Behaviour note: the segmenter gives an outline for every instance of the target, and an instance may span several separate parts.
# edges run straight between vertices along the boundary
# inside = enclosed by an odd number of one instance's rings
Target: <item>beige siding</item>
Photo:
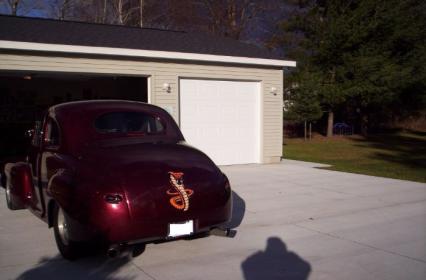
[[[263,163],[278,162],[282,154],[282,109],[283,75],[281,70],[244,67],[195,64],[170,62],[136,61],[121,59],[77,58],[45,56],[6,54],[0,53],[0,70],[18,70],[41,71],[68,72],[138,75],[151,77],[151,102],[169,110],[179,124],[179,106],[178,102],[179,78],[203,78],[260,81],[262,85],[262,115],[261,128],[262,132],[261,151]],[[163,88],[164,83],[170,84],[171,92],[167,93]],[[273,95],[270,91],[271,87],[277,88],[277,95]]]

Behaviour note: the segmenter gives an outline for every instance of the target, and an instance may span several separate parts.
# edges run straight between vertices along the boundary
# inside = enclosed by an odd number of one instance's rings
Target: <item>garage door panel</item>
[[[193,145],[206,153],[218,164],[231,164],[260,162],[260,128],[260,84],[255,82],[220,81],[212,80],[182,79],[180,82],[181,128],[187,142]]]

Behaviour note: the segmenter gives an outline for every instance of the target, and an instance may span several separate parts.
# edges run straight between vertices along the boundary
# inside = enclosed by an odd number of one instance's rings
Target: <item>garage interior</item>
[[[61,103],[80,100],[101,99],[119,99],[148,102],[148,78],[137,76],[98,75],[92,74],[46,72],[23,72],[1,71],[0,76],[0,166],[7,160],[21,160],[26,153],[29,141],[25,136],[25,132],[33,126],[35,121],[42,119],[44,111],[51,106]]]

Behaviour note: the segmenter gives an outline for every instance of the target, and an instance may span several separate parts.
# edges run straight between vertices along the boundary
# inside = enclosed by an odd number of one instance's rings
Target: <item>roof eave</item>
[[[199,61],[223,63],[245,64],[278,67],[296,67],[296,61],[259,58],[243,57],[218,55],[178,52],[159,51],[153,50],[119,48],[101,47],[88,46],[40,43],[0,40],[0,49],[34,51],[71,53],[76,54],[85,54],[108,55],[131,57],[140,57],[160,59],[168,59],[194,61]]]

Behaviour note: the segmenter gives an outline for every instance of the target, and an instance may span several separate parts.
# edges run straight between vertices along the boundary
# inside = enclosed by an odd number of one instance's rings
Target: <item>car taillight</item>
[[[231,189],[229,181],[228,180],[225,184],[225,188],[226,190],[230,190]]]
[[[104,196],[104,200],[109,203],[112,204],[118,204],[123,201],[123,196],[119,194],[108,194]]]
[[[231,191],[231,188],[229,180],[225,174],[223,174],[223,175],[225,182],[225,190],[227,191]]]

